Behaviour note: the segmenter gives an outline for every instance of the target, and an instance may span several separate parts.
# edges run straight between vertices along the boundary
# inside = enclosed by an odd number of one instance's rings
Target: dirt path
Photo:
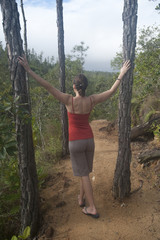
[[[79,189],[79,179],[73,176],[70,161],[70,159],[60,161],[51,171],[51,175],[44,187],[41,193],[42,201],[43,226],[40,232],[39,240],[45,239],[62,240],[160,240],[160,189],[157,184],[157,178],[154,172],[154,167],[145,168],[143,169],[137,162],[136,156],[137,157],[139,149],[139,145],[135,143],[132,147],[133,149],[131,168],[131,174],[132,190],[136,189],[139,185],[139,179],[144,181],[142,189],[128,198],[121,202],[114,200],[111,192],[116,161],[117,153],[117,138],[116,134],[108,135],[104,132],[98,130],[108,124],[105,120],[100,120],[98,121],[93,121],[91,125],[94,132],[96,146],[94,162],[94,171],[91,175],[94,193],[95,201],[100,217],[99,219],[94,219],[81,213],[81,209],[78,205],[77,201],[77,197]]]

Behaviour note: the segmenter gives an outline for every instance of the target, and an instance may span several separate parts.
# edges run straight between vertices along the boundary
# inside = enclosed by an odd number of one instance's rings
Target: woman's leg
[[[80,176],[80,199],[83,200],[84,198],[84,194],[85,194],[82,181],[82,178]]]
[[[97,213],[94,202],[93,197],[93,192],[91,184],[88,173],[92,171],[93,160],[94,152],[94,139],[83,139],[85,140],[70,141],[69,144],[70,153],[72,164],[73,171],[75,176],[83,176],[81,177],[80,188],[80,193],[79,197],[80,201],[83,201],[84,194],[85,192],[85,196],[89,204],[89,207],[87,207],[87,212],[92,214],[96,214]]]
[[[80,194],[78,196],[79,205],[83,205],[84,203],[84,194],[85,194],[82,182],[82,178],[80,176]]]
[[[92,187],[89,176],[82,176],[82,183],[86,198],[89,204],[89,206],[87,208],[87,212],[92,214],[96,214],[97,212],[94,202],[93,193]],[[83,212],[86,213],[85,209],[83,209]]]

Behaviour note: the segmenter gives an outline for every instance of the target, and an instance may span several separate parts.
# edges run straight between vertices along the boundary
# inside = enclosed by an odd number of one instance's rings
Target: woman
[[[69,147],[72,165],[74,175],[80,177],[80,193],[78,197],[78,202],[80,207],[85,206],[85,198],[87,199],[89,206],[83,208],[82,213],[98,219],[99,215],[95,206],[94,202],[92,186],[90,181],[89,174],[92,170],[94,151],[94,140],[92,131],[90,126],[88,120],[90,113],[95,105],[99,103],[103,102],[112,96],[112,95],[117,89],[123,77],[130,67],[130,61],[126,61],[120,71],[118,78],[110,89],[99,94],[94,94],[88,97],[85,96],[85,91],[88,85],[87,79],[82,73],[75,77],[73,84],[73,89],[76,96],[74,97],[68,94],[61,92],[31,70],[25,57],[25,56],[18,58],[19,62],[30,75],[50,93],[58,100],[64,104],[65,104],[68,113],[69,125]]]

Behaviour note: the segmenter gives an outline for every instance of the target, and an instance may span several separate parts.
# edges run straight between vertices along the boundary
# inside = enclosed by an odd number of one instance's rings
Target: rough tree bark
[[[124,77],[123,82],[122,80],[120,88],[119,105],[119,145],[117,161],[114,177],[113,188],[113,194],[114,198],[122,199],[130,194],[131,187],[130,178],[130,170],[131,152],[130,143],[131,121],[130,115],[131,109],[131,98],[132,94],[133,74],[135,52],[136,40],[137,13],[137,0],[124,0],[123,21],[123,55],[124,61],[131,59],[131,68]]]
[[[23,54],[22,40],[20,35],[20,31],[19,14],[17,9],[17,5],[15,0],[2,0],[0,1],[3,19],[3,28],[7,45],[11,76],[11,80],[13,88],[13,91],[16,102],[16,117],[15,115],[18,152],[19,164],[19,168],[21,187],[21,227],[23,231],[26,226],[31,226],[31,236],[33,236],[37,233],[39,218],[39,202],[38,185],[34,152],[32,135],[31,116],[30,107],[28,101],[28,94],[26,82],[26,76],[23,67],[18,64],[17,60],[18,56]]]
[[[65,63],[64,44],[64,38],[63,19],[63,11],[62,0],[56,0],[57,6],[57,18],[58,36],[58,50],[60,69],[60,83],[61,91],[64,92],[65,92]],[[68,149],[68,120],[66,107],[62,104],[60,105],[61,112],[61,116],[62,134],[62,151],[64,157],[69,152]]]
[[[24,25],[24,47],[25,55],[28,61],[28,51],[27,36],[27,27],[25,15],[23,4],[23,0],[21,0],[21,7],[23,19]],[[29,105],[31,105],[31,101],[29,91],[29,77],[26,71],[25,75],[26,73],[26,80],[28,93]]]
[[[23,4],[24,6],[23,1],[24,0],[21,0],[21,7],[23,19],[24,25],[24,48],[26,57],[27,57],[28,49],[27,51],[28,46],[27,41],[27,30],[26,21],[24,9]]]

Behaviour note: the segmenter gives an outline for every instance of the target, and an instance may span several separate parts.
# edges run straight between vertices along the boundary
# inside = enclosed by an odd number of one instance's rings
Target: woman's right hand
[[[120,71],[120,74],[126,75],[124,74],[130,69],[131,65],[131,64],[130,60],[126,61],[125,61]]]

